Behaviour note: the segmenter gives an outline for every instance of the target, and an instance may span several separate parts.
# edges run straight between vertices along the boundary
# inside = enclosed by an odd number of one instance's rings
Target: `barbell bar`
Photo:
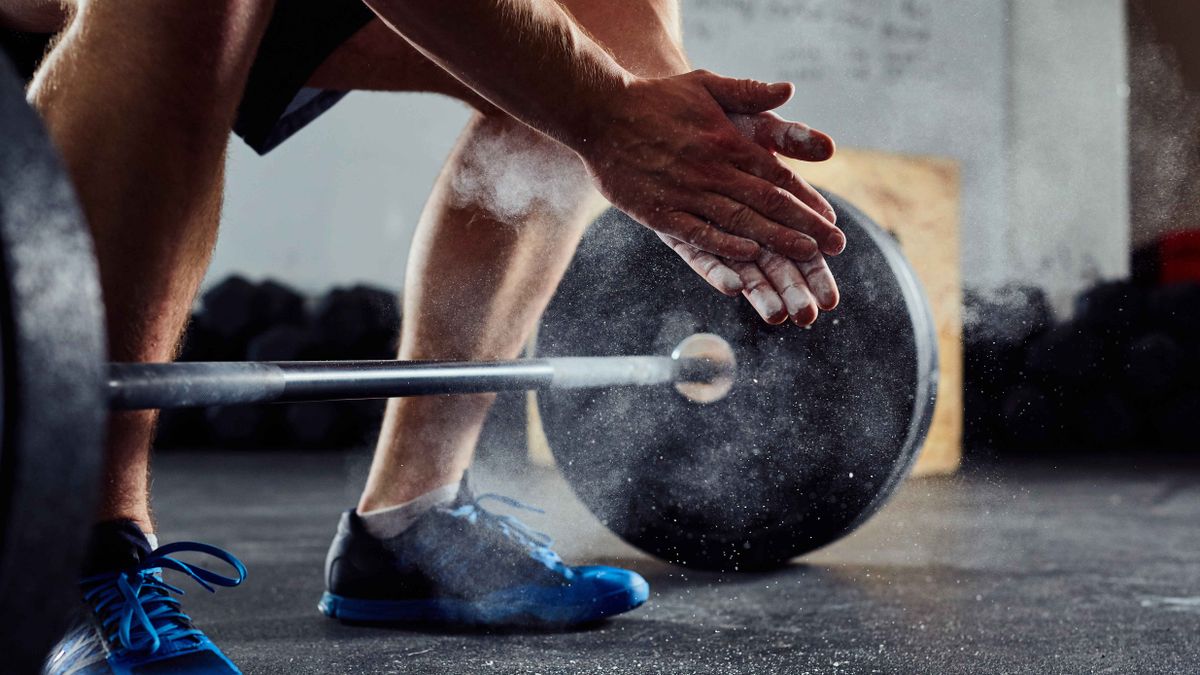
[[[509,391],[675,385],[680,394],[695,402],[712,402],[724,396],[731,386],[736,366],[731,348],[720,337],[710,334],[693,334],[681,342],[669,356],[613,356],[548,358],[485,362],[360,361],[135,363],[109,363],[106,389],[111,410],[166,409],[260,403],[342,400]]]

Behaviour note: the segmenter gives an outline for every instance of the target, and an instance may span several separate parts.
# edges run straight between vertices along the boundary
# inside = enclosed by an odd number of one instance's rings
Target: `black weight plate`
[[[103,391],[104,335],[99,287],[90,241],[70,185],[35,113],[25,104],[23,87],[6,60],[0,55],[0,344],[2,381],[0,455],[0,652],[5,672],[38,672],[45,653],[61,634],[65,614],[79,602],[78,585],[81,558],[94,512],[106,411]]]
[[[708,405],[692,404],[668,388],[620,388],[586,391],[556,390],[538,394],[545,432],[560,469],[581,500],[613,531],[639,548],[676,563],[704,568],[748,570],[772,567],[842,537],[878,509],[909,468],[928,431],[936,394],[937,368],[936,332],[924,294],[894,239],[844,200],[829,194],[849,243],[846,253],[829,260],[842,292],[842,305],[809,328],[765,325],[744,299],[722,297],[682,263],[652,233],[614,209],[592,225],[542,321],[537,344],[540,355],[665,354],[692,332],[714,332],[730,342],[738,358],[737,382],[727,399]]]

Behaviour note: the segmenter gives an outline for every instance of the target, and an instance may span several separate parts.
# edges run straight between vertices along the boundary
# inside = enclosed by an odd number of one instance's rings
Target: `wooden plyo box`
[[[950,159],[899,155],[874,151],[839,149],[834,158],[824,163],[789,162],[808,182],[842,196],[895,235],[926,291],[937,327],[939,352],[938,397],[930,431],[912,475],[932,475],[953,473],[961,463],[963,422],[962,383],[963,358],[961,317],[962,297],[959,238],[959,175],[957,163]]]
[[[797,172],[813,184],[844,197],[897,237],[905,254],[915,270],[929,298],[938,333],[939,359],[938,398],[929,434],[913,470],[913,476],[953,473],[960,465],[963,421],[962,390],[961,280],[959,258],[959,179],[957,163],[948,159],[899,155],[874,151],[840,149],[832,160],[821,163],[791,162]],[[541,425],[534,391],[527,398],[528,450],[532,463],[552,466],[553,458]],[[843,294],[854,291],[843,288]]]

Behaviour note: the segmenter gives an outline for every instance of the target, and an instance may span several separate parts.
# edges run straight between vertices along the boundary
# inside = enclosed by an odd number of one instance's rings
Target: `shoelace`
[[[512,507],[544,515],[544,510],[521,502],[508,496],[494,493],[488,493],[476,497],[471,501],[450,511],[450,515],[466,519],[473,524],[477,523],[495,530],[524,546],[533,558],[550,569],[566,576],[570,576],[570,569],[552,549],[553,539],[547,534],[533,529],[515,517],[496,513],[483,507],[481,503],[487,500],[493,500]]]
[[[176,542],[158,548],[148,554],[135,569],[92,576],[82,580],[85,601],[91,605],[100,619],[102,630],[112,644],[137,652],[156,653],[164,641],[182,640],[189,637],[200,638],[203,634],[192,626],[190,617],[181,611],[180,600],[170,593],[185,594],[184,590],[163,581],[160,574],[163,568],[176,570],[190,577],[211,593],[216,591],[213,586],[234,587],[244,581],[247,572],[243,563],[231,554],[215,546],[194,542]],[[170,555],[182,551],[198,552],[217,558],[236,570],[236,578],[227,577],[203,568],[187,564]]]

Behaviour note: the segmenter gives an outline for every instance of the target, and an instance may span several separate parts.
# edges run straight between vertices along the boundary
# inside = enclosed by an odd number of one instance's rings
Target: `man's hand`
[[[835,146],[829,136],[766,112],[785,103],[793,93],[791,85],[724,78],[701,70],[677,77],[635,81],[598,116],[586,142],[577,148],[602,192],[613,204],[652,229],[709,283],[726,294],[744,293],[767,322],[780,323],[788,318],[804,326],[815,320],[818,309],[831,309],[838,303],[837,288],[822,254],[839,254],[846,244],[843,233],[835,227],[836,216],[826,200],[775,156],[775,152],[811,162],[831,157]]]
[[[743,295],[768,324],[778,325],[790,318],[796,325],[805,326],[814,323],[820,310],[831,310],[838,304],[839,294],[836,284],[823,256],[818,254],[808,261],[798,262],[765,250],[755,262],[732,261],[720,258],[662,233],[658,233],[659,238],[670,247],[695,271],[717,290],[729,296]]]
[[[605,198],[649,228],[705,251],[736,261],[757,261],[764,248],[795,260],[808,260],[819,253],[836,254],[845,246],[844,234],[834,226],[835,213],[818,192],[798,178],[770,150],[744,137],[726,113],[756,114],[783,105],[792,95],[792,85],[723,78],[701,70],[670,78],[634,80],[596,115],[584,141],[575,145]],[[815,131],[803,142],[810,154],[832,154],[833,141]]]
[[[767,251],[753,263],[733,261],[720,258],[660,232],[659,237],[679,255],[688,265],[716,289],[730,296],[742,293],[765,321],[772,324],[782,323],[789,318],[798,325],[805,326],[814,322],[819,310],[831,310],[838,304],[839,296],[837,285],[822,255],[817,254],[806,260],[793,261]],[[800,123],[784,120],[773,113],[768,112],[755,115],[730,115],[731,120],[743,135],[767,149],[804,161],[822,161],[829,158],[832,146],[819,139],[824,136]]]
[[[726,114],[760,115],[785,103],[793,93],[791,85],[724,78],[702,70],[667,78],[637,78],[587,35],[560,4],[543,0],[442,0],[433,3],[404,0],[365,0],[380,17],[430,59],[500,109],[579,153],[602,193],[617,207],[664,236],[695,267],[707,269],[706,278],[738,276],[724,291],[740,286],[768,320],[783,320],[773,305],[793,303],[793,318],[803,323],[811,312],[798,308],[807,291],[822,308],[836,303],[836,291],[821,254],[836,255],[845,246],[845,235],[834,226],[835,214],[823,198],[777,159],[775,151],[790,155],[789,147],[800,147],[805,158],[824,159],[833,154],[833,142],[823,134],[799,127],[780,135],[756,122],[739,130]]]
[[[560,4],[543,0],[441,0],[432,3],[407,0],[365,0],[380,17],[430,59],[500,109],[579,153],[604,196],[632,217],[671,239],[685,258],[710,270],[710,280],[718,263],[735,276],[767,320],[776,320],[771,303],[801,302],[806,288],[823,307],[836,302],[836,287],[815,280],[828,273],[821,254],[836,255],[846,244],[828,202],[778,160],[774,152],[790,153],[785,146],[800,145],[806,158],[825,159],[834,151],[830,138],[806,128],[778,136],[754,123],[744,128],[753,141],[742,134],[726,114],[758,115],[784,104],[792,94],[792,86],[726,78],[702,70],[667,78],[639,78],[622,67],[582,29]],[[792,317],[803,322],[807,314],[799,309]],[[798,286],[797,275],[807,280],[807,286]],[[723,257],[715,262],[699,253]]]

